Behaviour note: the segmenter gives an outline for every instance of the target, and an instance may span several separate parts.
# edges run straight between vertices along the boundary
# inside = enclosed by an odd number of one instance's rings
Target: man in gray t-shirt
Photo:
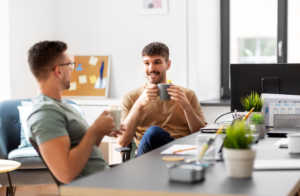
[[[38,145],[58,137],[63,136],[69,136],[71,143],[71,149],[75,147],[79,144],[89,127],[89,126],[78,111],[65,101],[57,99],[52,98],[42,94],[41,94],[32,99],[33,106],[33,110],[27,121],[27,125],[30,131],[29,130],[28,136],[34,140]],[[93,173],[99,171],[109,168],[108,164],[106,163],[100,150],[97,146],[94,146],[90,155],[87,163],[83,169],[77,177],[85,176]]]
[[[33,110],[27,120],[29,135],[38,145],[42,156],[51,171],[57,179],[63,183],[69,183],[75,178],[81,177],[109,168],[103,157],[102,153],[98,147],[105,135],[115,137],[122,135],[122,131],[114,131],[115,125],[111,116],[108,116],[109,112],[105,110],[90,127],[79,113],[70,105],[61,99],[62,91],[69,89],[71,76],[75,64],[66,52],[68,46],[64,43],[59,41],[44,41],[38,43],[31,47],[28,53],[28,61],[30,68],[38,83],[38,95],[32,100],[33,104]]]

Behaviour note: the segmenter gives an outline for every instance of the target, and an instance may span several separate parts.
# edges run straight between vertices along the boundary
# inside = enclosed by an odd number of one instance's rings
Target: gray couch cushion
[[[27,169],[25,170],[15,170],[8,173],[10,173],[11,181],[13,186],[22,186],[31,185],[50,184],[55,184],[55,182],[49,171],[45,169]],[[3,187],[9,186],[7,175],[6,173],[0,173],[0,188],[2,184]],[[18,194],[22,195],[23,194],[17,191],[17,196]]]
[[[45,165],[34,148],[32,147],[25,147],[27,148],[23,148],[15,149],[8,154],[8,159],[17,161],[21,163],[21,167],[17,169],[45,169],[46,167]]]

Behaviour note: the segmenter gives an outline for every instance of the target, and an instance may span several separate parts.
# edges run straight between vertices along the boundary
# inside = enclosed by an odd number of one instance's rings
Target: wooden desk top
[[[16,161],[8,160],[0,159],[0,173],[2,173],[12,171],[20,167],[21,165],[22,164]]]
[[[228,177],[226,173],[224,162],[217,162],[205,170],[205,181],[193,184],[175,183],[169,181],[168,170],[166,167],[167,163],[161,160],[160,152],[175,144],[194,144],[195,138],[200,133],[196,133],[181,139],[177,140],[139,157],[122,164],[109,170],[99,172],[81,179],[76,180],[67,185],[60,186],[60,194],[64,196],[69,195],[108,195],[112,196],[117,195],[129,196],[140,195],[146,196],[150,195],[161,196],[169,196],[173,195],[177,196],[202,195],[206,196],[221,195],[248,195],[281,196],[293,196],[300,187],[300,170],[270,171],[253,171],[253,176],[249,179],[233,179]],[[281,138],[267,138],[261,140],[252,147],[257,150],[256,159],[300,159],[300,155],[295,155],[289,154],[288,149],[281,149],[273,144]]]

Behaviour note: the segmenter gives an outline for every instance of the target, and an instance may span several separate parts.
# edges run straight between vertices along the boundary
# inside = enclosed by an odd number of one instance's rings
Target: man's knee
[[[170,134],[162,129],[161,127],[157,126],[152,126],[148,128],[143,136],[143,137],[147,137],[148,139],[152,139],[159,138],[166,134],[169,136],[170,136]]]

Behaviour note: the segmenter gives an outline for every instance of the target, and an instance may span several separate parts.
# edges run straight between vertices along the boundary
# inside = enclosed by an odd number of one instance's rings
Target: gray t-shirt
[[[39,145],[45,142],[58,137],[68,135],[70,138],[71,145],[71,149],[77,146],[80,142],[84,136],[89,127],[87,123],[83,118],[80,113],[64,100],[54,99],[42,94],[41,94],[32,99],[33,109],[27,120],[27,124],[29,132],[28,135],[31,138]],[[87,163],[83,169],[80,173],[76,178],[85,176],[105,169],[109,168],[108,164],[104,161],[103,155],[99,148],[95,145],[91,153]]]

